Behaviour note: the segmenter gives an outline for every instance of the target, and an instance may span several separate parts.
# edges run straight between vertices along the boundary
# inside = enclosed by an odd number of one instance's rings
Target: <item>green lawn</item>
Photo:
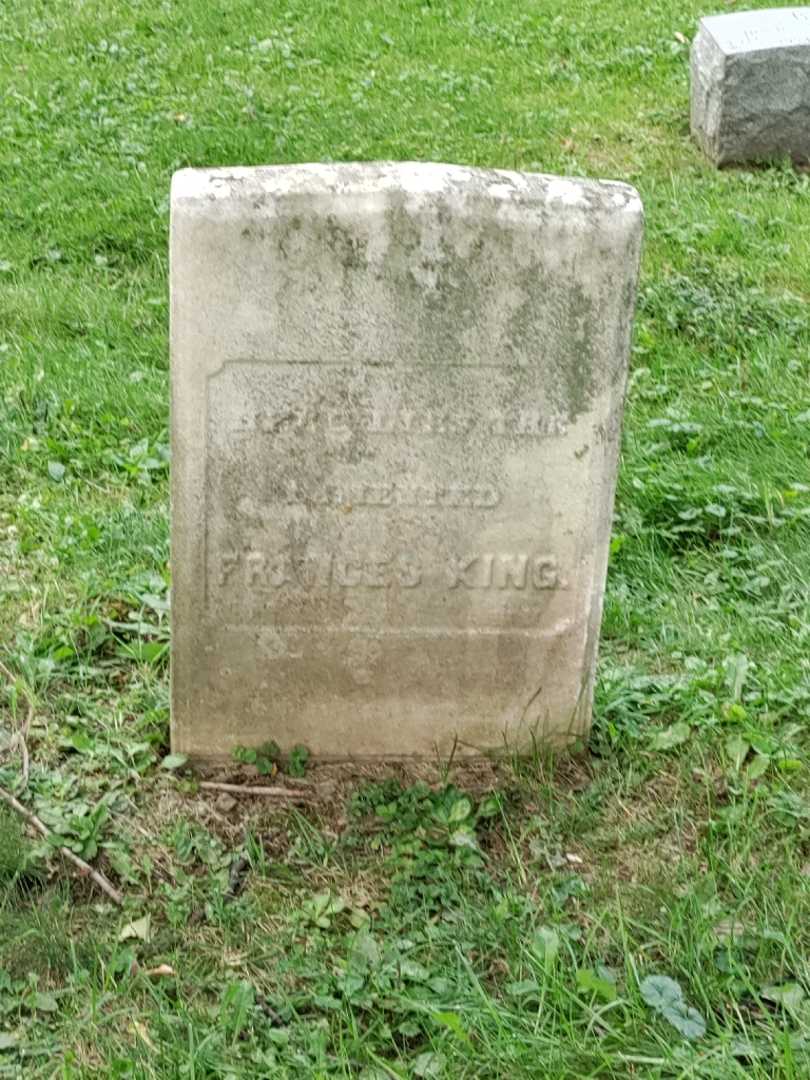
[[[716,173],[688,140],[688,44],[699,16],[724,4],[478,0],[286,0],[278,5],[245,0],[3,0],[0,16],[0,671],[0,782],[127,894],[123,913],[0,810],[0,1077],[360,1077],[365,1078],[810,1077],[810,459],[810,174],[784,167]],[[216,797],[183,771],[160,767],[168,748],[167,239],[169,176],[180,166],[384,158],[437,160],[629,180],[642,193],[647,230],[593,732],[587,753],[461,770],[451,761],[382,776],[311,770],[310,803],[292,811],[276,802]],[[25,787],[16,733],[27,725],[30,775]]]

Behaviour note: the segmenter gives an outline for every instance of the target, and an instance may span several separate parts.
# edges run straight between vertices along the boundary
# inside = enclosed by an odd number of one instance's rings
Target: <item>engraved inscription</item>
[[[517,406],[498,409],[486,406],[479,411],[464,410],[459,402],[451,409],[355,406],[349,417],[342,407],[287,407],[239,413],[231,420],[236,431],[273,436],[288,434],[334,434],[346,437],[358,433],[375,436],[424,435],[440,435],[463,436],[474,432],[495,436],[517,436],[527,438],[548,438],[564,436],[568,426],[562,418],[548,415],[539,409]]]
[[[487,553],[461,558],[454,558],[447,568],[447,583],[450,588],[464,587],[470,589],[526,589],[527,585],[537,590],[554,589],[561,587],[555,558],[546,555],[530,556],[526,554]]]
[[[422,507],[487,509],[496,507],[501,501],[501,493],[493,486],[473,486],[457,483],[443,485],[414,483],[407,481],[386,483],[352,482],[309,487],[294,480],[271,487],[266,498],[259,500],[247,495],[238,501],[237,510],[240,516],[260,521],[274,518],[276,506],[315,506]]]
[[[543,470],[550,441],[562,441],[554,455],[568,455],[570,431],[549,398],[543,370],[427,367],[277,364],[234,360],[223,365],[208,387],[206,608],[209,616],[235,626],[282,627],[367,626],[384,635],[400,626],[461,631],[470,626],[532,631],[563,616],[578,560],[564,529],[567,492],[548,482]]]
[[[287,587],[309,590],[334,588],[411,589],[423,586],[433,589],[442,587],[472,589],[554,590],[566,587],[559,574],[554,556],[522,553],[486,553],[450,558],[444,566],[425,566],[413,555],[403,553],[388,557],[370,555],[347,557],[338,555],[295,558],[288,552],[272,554],[253,549],[241,552],[233,551],[224,552],[220,560],[218,584],[221,589],[246,588],[250,591],[270,591]]]
[[[221,557],[219,583],[220,587],[235,585],[246,586],[251,590],[279,589],[287,585],[308,590],[333,586],[341,588],[365,587],[370,588],[388,588],[395,586],[408,589],[417,587],[422,582],[422,570],[416,561],[408,555],[401,555],[391,558],[345,558],[337,555],[325,558],[313,556],[295,559],[289,553],[269,554],[254,549],[243,552],[226,552]]]

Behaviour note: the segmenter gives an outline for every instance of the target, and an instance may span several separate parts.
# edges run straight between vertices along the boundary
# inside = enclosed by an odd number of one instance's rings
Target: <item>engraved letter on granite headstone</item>
[[[374,164],[181,171],[172,188],[172,389],[173,747],[199,758],[215,758],[273,737],[285,750],[300,742],[322,757],[399,757],[458,748],[467,753],[586,732],[606,565],[642,217],[637,194],[625,185],[430,164]]]

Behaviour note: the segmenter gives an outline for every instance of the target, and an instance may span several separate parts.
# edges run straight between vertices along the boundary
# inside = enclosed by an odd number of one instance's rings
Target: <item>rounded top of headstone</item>
[[[222,200],[240,202],[247,199],[272,202],[302,196],[308,198],[343,196],[360,198],[387,197],[399,192],[407,197],[446,198],[459,202],[477,198],[504,204],[534,204],[556,209],[575,209],[592,214],[626,212],[629,217],[640,218],[642,214],[640,197],[632,186],[619,182],[554,176],[545,174],[481,168],[430,162],[373,162],[369,163],[313,163],[256,167],[188,168],[175,173],[172,180],[172,202],[175,206],[186,201],[214,204]]]
[[[709,34],[723,53],[728,55],[810,45],[810,7],[792,7],[755,10],[703,17],[700,23],[701,30]]]

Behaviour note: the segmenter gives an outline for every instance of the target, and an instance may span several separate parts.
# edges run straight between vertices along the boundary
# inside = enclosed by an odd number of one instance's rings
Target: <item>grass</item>
[[[0,687],[0,785],[19,786],[20,760],[9,740],[30,713],[31,778],[23,798],[73,850],[102,865],[129,896],[120,915],[7,816],[0,817],[0,1076],[55,1077],[754,1077],[810,1076],[810,783],[808,779],[810,517],[809,176],[788,166],[715,172],[688,140],[688,40],[703,9],[692,2],[528,4],[489,0],[246,3],[5,0],[0,16],[0,179],[0,658],[13,677]],[[594,731],[588,752],[555,761],[544,757],[478,770],[439,763],[412,774],[350,778],[317,770],[314,803],[300,812],[206,796],[184,772],[159,767],[167,749],[167,196],[171,171],[186,165],[378,158],[430,159],[630,180],[642,192],[648,225],[604,624]]]

